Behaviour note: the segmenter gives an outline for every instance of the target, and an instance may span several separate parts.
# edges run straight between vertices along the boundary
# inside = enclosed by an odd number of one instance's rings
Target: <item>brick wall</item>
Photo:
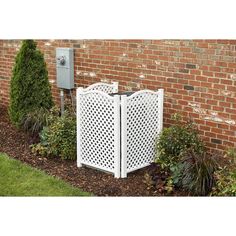
[[[221,150],[228,146],[236,146],[236,40],[37,40],[38,46],[44,54],[47,63],[49,74],[49,79],[52,85],[52,92],[55,100],[59,101],[59,92],[55,85],[56,76],[55,63],[55,47],[73,47],[75,50],[75,76],[76,86],[86,86],[98,81],[119,81],[120,90],[129,90],[152,89],[165,88],[164,121],[165,127],[171,124],[170,118],[173,113],[178,112],[182,113],[185,117],[190,117],[197,123],[201,133],[209,148]],[[9,84],[14,58],[20,46],[20,41],[14,40],[0,40],[0,104],[8,105],[9,98]]]

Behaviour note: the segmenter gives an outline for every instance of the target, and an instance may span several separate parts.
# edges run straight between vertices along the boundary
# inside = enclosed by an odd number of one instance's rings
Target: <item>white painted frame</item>
[[[87,87],[87,88],[80,87],[78,88],[83,89],[84,92],[93,91],[93,90],[100,91],[107,93],[117,93],[118,91],[118,87],[119,83],[117,82],[113,82],[110,84],[102,82],[98,82],[98,83],[93,84]]]

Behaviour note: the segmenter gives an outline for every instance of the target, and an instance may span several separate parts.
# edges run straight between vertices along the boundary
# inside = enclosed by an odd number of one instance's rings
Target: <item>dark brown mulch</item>
[[[113,177],[113,175],[96,170],[87,167],[77,168],[75,161],[62,160],[58,158],[45,158],[36,156],[31,153],[29,146],[32,141],[28,135],[17,129],[10,123],[6,108],[0,108],[0,152],[6,153],[10,156],[21,161],[39,169],[43,170],[47,173],[53,176],[56,176],[68,182],[74,186],[79,187],[84,191],[92,192],[94,195],[101,196],[160,196],[162,194],[155,190],[148,190],[147,185],[143,182],[145,173],[153,172],[153,166],[147,167],[129,174],[127,178],[123,179],[117,179]],[[180,193],[175,193],[175,195],[183,195]]]

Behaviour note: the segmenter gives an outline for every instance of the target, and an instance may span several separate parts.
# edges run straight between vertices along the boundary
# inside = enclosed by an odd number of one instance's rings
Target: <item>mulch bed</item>
[[[77,168],[76,161],[62,160],[58,158],[46,158],[37,156],[31,153],[29,146],[33,140],[25,133],[17,129],[10,123],[6,108],[0,107],[0,152],[6,153],[10,156],[21,161],[44,171],[50,175],[58,177],[64,180],[74,186],[80,188],[84,191],[92,192],[95,196],[162,196],[163,194],[154,189],[155,190],[149,190],[144,182],[144,175],[153,171],[153,165],[131,173],[124,179],[117,179],[112,176],[114,175],[95,170],[87,167]],[[175,193],[175,195],[183,195],[183,193]]]

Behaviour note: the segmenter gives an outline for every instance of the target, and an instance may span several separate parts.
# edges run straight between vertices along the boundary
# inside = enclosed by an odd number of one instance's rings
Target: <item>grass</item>
[[[48,175],[42,171],[38,170],[20,162],[20,161],[9,158],[6,154],[0,153],[0,196],[89,196],[92,194],[82,191],[78,188],[76,188],[57,178]]]

